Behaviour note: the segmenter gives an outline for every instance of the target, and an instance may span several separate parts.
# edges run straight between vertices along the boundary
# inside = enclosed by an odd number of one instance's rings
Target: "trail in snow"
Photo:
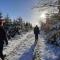
[[[8,46],[4,48],[4,53],[7,53],[7,58],[10,60],[32,60],[33,59],[33,55],[35,47],[36,45],[36,47],[39,52],[39,55],[41,56],[39,56],[41,60],[60,60],[60,47],[55,46],[51,44],[46,43],[46,39],[45,41],[43,34],[41,34],[40,33],[39,38],[37,46],[34,42],[34,36],[33,32],[28,32],[28,33],[24,35],[20,38],[20,36],[16,36],[12,41],[9,41],[9,45]]]
[[[32,60],[33,58],[33,54],[35,46],[34,40],[34,36],[33,32],[30,32],[28,33],[21,38],[19,37],[21,36],[18,36],[16,37],[17,40],[15,40],[11,41],[9,45],[7,45],[9,46],[5,48],[4,53],[7,53],[7,58],[10,60]],[[11,44],[11,42],[12,42],[12,43]],[[18,39],[17,38],[18,37]]]

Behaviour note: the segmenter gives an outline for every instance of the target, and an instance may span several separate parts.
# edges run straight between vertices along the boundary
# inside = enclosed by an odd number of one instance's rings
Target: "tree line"
[[[5,15],[7,16],[3,18],[3,16],[1,12],[0,15],[0,20],[4,20],[5,21],[4,26],[5,31],[6,30],[7,35],[9,39],[12,37],[13,37],[17,34],[21,34],[21,32],[27,32],[31,30],[32,30],[32,24],[29,22],[25,22],[22,17],[16,17],[18,18],[13,20],[8,16],[10,15]]]

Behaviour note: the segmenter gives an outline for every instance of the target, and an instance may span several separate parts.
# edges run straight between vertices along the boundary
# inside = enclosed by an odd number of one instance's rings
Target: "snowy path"
[[[38,45],[37,43],[36,47],[34,41],[34,36],[33,32],[28,32],[28,33],[20,37],[19,35],[17,36],[13,39],[11,40],[13,41],[9,41],[9,45],[8,46],[4,48],[4,53],[7,53],[7,58],[10,60],[33,60],[33,55],[35,50],[34,50],[35,48],[37,52],[38,50],[39,55],[38,53],[39,57],[39,60],[41,59],[42,60],[60,60],[60,47],[55,46],[50,44],[47,44],[45,39],[44,39],[42,35],[39,35]]]
[[[15,37],[15,40],[14,40],[10,42],[9,43],[8,47],[5,48],[4,53],[7,53],[7,58],[10,60],[32,60],[33,58],[33,54],[35,46],[34,41],[34,34],[33,36],[32,32],[30,32],[28,33],[21,38],[20,37],[20,36]]]

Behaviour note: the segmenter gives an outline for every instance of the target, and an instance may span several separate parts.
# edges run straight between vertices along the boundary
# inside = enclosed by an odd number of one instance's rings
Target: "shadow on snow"
[[[26,52],[18,59],[21,60],[33,60],[34,56],[33,54],[36,44],[35,42],[28,51],[24,51]]]

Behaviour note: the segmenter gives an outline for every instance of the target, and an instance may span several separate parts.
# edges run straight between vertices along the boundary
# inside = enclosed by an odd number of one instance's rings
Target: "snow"
[[[11,38],[13,39],[9,41],[9,45],[8,46],[4,48],[4,53],[8,54],[7,55],[7,59],[12,60],[33,60],[34,54],[35,51],[36,53],[35,49],[37,49],[39,53],[39,56],[41,60],[60,60],[60,47],[58,47],[54,45],[46,43],[45,36],[45,35],[41,33],[43,32],[40,33],[38,43],[37,41],[37,45],[33,42],[35,41],[33,32],[29,32],[25,34],[21,35],[23,36],[18,35],[14,37],[16,38]]]
[[[7,58],[10,60],[32,60],[33,58],[33,54],[35,46],[34,41],[34,35],[32,33],[34,32],[30,32],[26,34],[20,38],[20,36],[15,37],[13,40],[9,41],[9,45],[8,46],[4,48],[4,53],[8,54],[7,55]],[[18,39],[18,40],[17,41],[17,39]]]
[[[46,40],[44,39],[45,38],[40,35],[40,38],[38,42],[39,49],[41,60],[60,60],[60,47],[58,47],[54,45],[46,43]]]

